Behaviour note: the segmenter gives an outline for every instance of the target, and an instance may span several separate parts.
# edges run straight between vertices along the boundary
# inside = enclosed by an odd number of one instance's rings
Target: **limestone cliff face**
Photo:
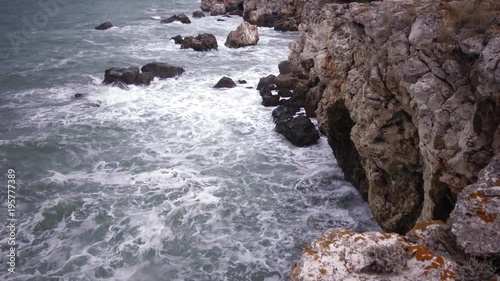
[[[311,100],[320,100],[313,104],[321,131],[326,134],[347,179],[353,183],[367,199],[377,220],[386,231],[405,233],[419,221],[435,219],[446,220],[452,210],[458,193],[477,180],[478,172],[489,163],[493,155],[500,152],[500,6],[497,1],[453,2],[404,0],[368,3],[328,4],[308,2],[301,6],[302,13],[299,39],[292,43],[290,59],[309,78],[312,89],[308,94]],[[245,14],[251,2],[258,6],[259,1],[245,1]]]

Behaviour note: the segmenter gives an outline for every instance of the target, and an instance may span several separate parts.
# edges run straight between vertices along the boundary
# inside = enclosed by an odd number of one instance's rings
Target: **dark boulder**
[[[195,37],[191,36],[185,37],[182,43],[181,48],[182,49],[186,49],[191,48],[196,51],[208,51],[212,49],[213,49],[217,50],[218,46],[216,38],[213,34],[206,33],[202,33]]]
[[[276,78],[276,76],[271,74],[272,75],[269,75],[260,79],[258,84],[257,86],[257,90],[261,90],[263,86],[268,86],[268,87],[274,84],[275,84]]]
[[[217,19],[217,21],[222,22],[227,21],[223,19],[218,18],[220,19]]]
[[[278,91],[278,95],[281,97],[292,97],[293,93],[288,89],[281,89]]]
[[[134,84],[136,79],[139,75],[140,72],[138,67],[130,67],[128,68],[112,68],[105,70],[105,75],[104,79],[102,83],[105,84],[111,84],[115,82],[116,81],[120,81],[128,85]]]
[[[111,22],[105,22],[101,24],[98,26],[94,28],[97,30],[106,30],[112,28],[113,26]]]
[[[214,87],[215,88],[232,88],[237,86],[231,78],[225,76],[221,78]]]
[[[261,104],[266,107],[271,107],[278,106],[280,98],[278,95],[267,95],[262,97],[262,102]]]
[[[276,126],[275,131],[283,135],[293,144],[300,147],[306,146],[314,144],[319,140],[320,136],[319,132],[309,118],[305,116],[299,116],[292,119],[278,122]]]
[[[181,67],[173,66],[165,63],[153,62],[145,65],[141,68],[142,72],[147,72],[151,73],[154,77],[157,77],[161,79],[170,78],[180,75],[186,71]]]
[[[271,96],[272,94],[272,92],[268,85],[264,86],[260,89],[259,93],[261,97],[267,96]]]
[[[194,11],[192,15],[193,17],[194,18],[200,18],[205,17],[205,16],[204,12],[200,11],[195,11],[195,13]]]
[[[154,78],[154,76],[152,73],[148,72],[144,72],[140,74],[139,74],[134,84],[136,85],[145,86],[149,86],[151,82]]]
[[[169,18],[162,20],[161,21],[162,24],[166,24],[174,22],[174,21],[178,21],[184,24],[190,24],[191,22],[189,18],[183,13],[179,13]]]
[[[173,42],[176,44],[181,44],[183,43],[183,39],[181,35],[178,35],[173,37],[170,39],[175,41]]]
[[[247,81],[245,80],[238,80],[238,83],[241,84],[247,84]]]
[[[285,18],[287,19],[283,19],[277,20],[274,24],[274,29],[278,31],[285,31],[283,32],[290,31],[298,31],[298,23],[295,19],[291,18]]]
[[[298,107],[282,105],[280,105],[275,109],[273,110],[272,115],[273,119],[275,123],[279,123],[279,122],[292,119],[296,113],[300,111],[300,108]]]

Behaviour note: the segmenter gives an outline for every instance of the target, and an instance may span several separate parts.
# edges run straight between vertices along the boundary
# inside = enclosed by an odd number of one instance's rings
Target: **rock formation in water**
[[[166,24],[171,23],[175,21],[178,21],[184,24],[190,24],[191,22],[189,18],[183,13],[179,13],[166,19],[161,20],[162,25],[163,24]]]
[[[230,32],[227,37],[225,44],[226,47],[233,48],[238,48],[257,44],[259,40],[259,32],[257,26],[249,24],[248,22],[244,22],[238,26],[236,30]]]
[[[113,27],[112,23],[108,21],[109,22],[105,22],[96,27],[95,26],[95,30],[105,30],[109,29]]]
[[[181,44],[181,49],[187,49],[191,48],[196,51],[209,51],[213,49],[217,50],[218,48],[218,44],[216,38],[213,34],[206,33],[202,33],[195,37],[191,36],[188,36],[184,38]]]

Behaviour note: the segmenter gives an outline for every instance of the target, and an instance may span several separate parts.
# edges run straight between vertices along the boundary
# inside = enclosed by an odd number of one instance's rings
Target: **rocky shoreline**
[[[202,0],[201,9],[213,15],[242,15],[245,22],[228,36],[225,46],[237,48],[257,44],[259,37],[257,26],[270,27],[280,31],[299,31],[299,38],[290,44],[291,53],[288,60],[280,63],[278,76],[270,75],[261,79],[257,87],[264,106],[275,107],[272,114],[278,132],[296,146],[314,145],[320,137],[320,132],[327,136],[335,156],[347,180],[353,184],[369,204],[377,221],[386,233],[371,232],[358,234],[342,229],[329,230],[305,249],[292,274],[292,280],[497,280],[500,266],[500,96],[500,5],[493,0],[473,1],[396,0],[364,3],[328,0]],[[125,88],[131,84],[148,86],[155,76],[164,79],[182,74],[183,69],[159,63],[153,63],[147,68],[107,69],[103,83]],[[176,44],[198,51],[217,50],[217,42],[212,34],[201,34],[196,37],[174,37]],[[161,22],[167,24],[175,20],[189,25],[190,20],[182,13]],[[235,87],[236,83],[224,76],[215,87]],[[109,22],[97,30],[112,27]],[[205,16],[202,12],[195,12],[197,18]],[[318,129],[310,119],[316,117]]]

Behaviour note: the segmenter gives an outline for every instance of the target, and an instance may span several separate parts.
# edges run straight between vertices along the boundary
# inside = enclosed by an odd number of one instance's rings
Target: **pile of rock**
[[[172,78],[181,75],[185,70],[181,67],[173,66],[166,63],[153,62],[145,65],[139,70],[139,67],[117,68],[115,67],[105,70],[104,79],[102,83],[107,85],[110,84],[124,89],[128,89],[128,85],[143,85],[145,86],[150,85],[151,81],[156,77],[160,79]]]

